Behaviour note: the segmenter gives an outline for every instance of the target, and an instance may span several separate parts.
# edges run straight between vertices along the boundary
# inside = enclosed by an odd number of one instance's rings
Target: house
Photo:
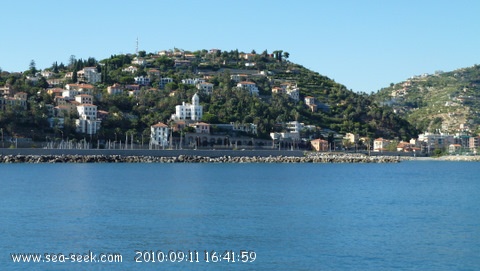
[[[93,96],[91,95],[85,94],[75,95],[75,101],[76,101],[81,104],[93,104]]]
[[[297,133],[299,134],[303,128],[304,124],[297,121],[291,121],[286,123],[286,128],[288,132],[293,133]]]
[[[25,100],[26,102],[28,94],[25,92],[19,92],[15,94],[14,95],[14,99],[21,100]]]
[[[1,110],[5,110],[6,106],[9,105],[13,107],[17,106],[24,110],[28,109],[27,108],[27,93],[23,92],[19,92],[14,95],[14,97],[1,97],[0,95],[0,108]]]
[[[47,79],[48,79],[54,76],[56,74],[52,72],[47,70],[45,70],[40,73],[40,74]]]
[[[174,132],[177,132],[182,130],[187,126],[185,121],[181,120],[177,120],[177,121],[172,122],[171,126]]]
[[[187,119],[196,120],[200,120],[203,116],[203,108],[204,107],[199,104],[199,97],[197,93],[195,93],[192,98],[192,104],[183,102],[182,105],[178,105],[175,107],[176,113],[172,115],[171,119],[174,120],[189,120]]]
[[[62,93],[62,97],[63,97],[67,100],[74,99],[74,97],[81,94],[80,90],[76,89],[64,89]]]
[[[197,84],[197,89],[201,90],[204,93],[208,95],[211,95],[213,93],[213,89],[214,85],[212,83],[204,82],[202,83]]]
[[[450,144],[448,149],[450,154],[456,153],[460,151],[462,149],[462,145],[460,144]]]
[[[289,83],[285,83],[280,86],[281,87],[276,87],[272,88],[272,93],[279,94],[285,94],[289,96],[289,98],[290,98],[296,101],[299,101],[299,95],[300,97],[299,90],[296,86],[296,85],[293,86]]]
[[[137,65],[141,66],[145,66],[147,63],[148,62],[144,59],[139,57],[134,57],[134,58],[131,63]]]
[[[173,79],[171,78],[160,78],[159,83],[159,87],[160,89],[164,89],[166,84],[173,82]]]
[[[146,76],[136,76],[138,77],[134,77],[135,83],[139,85],[147,86],[150,85],[150,78]]]
[[[311,142],[310,142],[313,149],[318,152],[324,152],[329,150],[328,143],[328,141],[327,140],[319,139],[313,139],[315,140],[311,140]]]
[[[124,90],[128,90],[128,95],[131,96],[135,96],[135,97],[139,95],[140,93],[140,85],[136,84],[126,84]]]
[[[96,67],[86,67],[81,70],[77,72],[77,80],[80,82],[85,82],[94,84],[100,82],[101,82],[101,73],[98,73]]]
[[[237,83],[243,81],[247,80],[248,76],[247,74],[235,74],[230,76],[231,80]]]
[[[149,69],[147,72],[148,75],[151,79],[151,77],[155,78],[159,78],[160,76],[160,71],[157,69]]]
[[[299,101],[300,94],[299,89],[295,87],[296,88],[287,88],[287,95],[292,99],[296,101]]]
[[[189,125],[195,129],[195,133],[210,134],[210,124],[203,122],[196,122],[196,123]]]
[[[376,152],[381,152],[386,151],[386,149],[390,143],[390,140],[387,140],[382,138],[378,138],[374,140],[374,147],[373,151]]]
[[[402,141],[397,144],[397,148],[396,148],[398,152],[415,152],[420,150],[420,148],[418,148],[413,144],[409,142],[406,142]]]
[[[150,141],[150,145],[152,148],[152,145],[165,147],[168,146],[168,142],[170,130],[168,126],[168,125],[165,124],[161,122],[151,126]]]
[[[101,121],[97,119],[97,106],[92,104],[81,104],[77,106],[77,108],[79,119],[76,120],[76,132],[83,133],[91,135],[96,134],[100,128]]]
[[[256,54],[247,53],[245,54],[241,54],[240,57],[246,59],[244,60],[250,61],[254,59],[256,55]]]
[[[344,137],[344,139],[349,141],[349,142],[354,144],[358,142],[359,140],[359,135],[357,134],[347,133]]]
[[[241,88],[247,90],[252,95],[259,95],[259,91],[255,83],[250,81],[242,81],[237,84],[238,89],[239,88]]]
[[[65,89],[68,90],[77,90],[85,94],[89,94],[91,95],[93,94],[94,86],[90,84],[86,84],[80,83],[82,84],[69,84],[65,85]]]
[[[472,152],[476,153],[476,151],[479,147],[480,149],[480,136],[475,136],[477,137],[470,137],[469,142],[469,147]]]
[[[286,94],[286,90],[284,88],[278,87],[273,87],[272,89],[272,93],[277,94]]]
[[[140,85],[136,84],[127,84],[126,86],[125,84],[125,89],[128,90],[139,91],[140,89]]]
[[[63,85],[65,81],[65,79],[53,78],[51,79],[47,79],[47,82],[50,87],[61,85]]]
[[[239,131],[247,133],[256,135],[258,133],[257,130],[257,125],[253,123],[238,123],[232,122],[230,123],[233,127],[232,131]]]
[[[73,114],[77,112],[77,106],[78,102],[71,102],[63,97],[55,97],[54,101],[56,106],[54,109],[55,109],[55,113],[56,112],[60,110],[64,111],[68,114]]]
[[[135,74],[138,70],[138,68],[134,66],[130,66],[121,70],[123,71],[121,72],[127,72],[133,74]]]
[[[174,67],[186,67],[191,66],[191,61],[189,60],[181,60],[175,59],[174,62]]]
[[[50,96],[51,95],[55,97],[62,96],[63,93],[63,89],[59,88],[51,88],[47,90],[47,92]]]
[[[2,87],[0,87],[0,96],[10,95],[12,92],[12,86],[8,84]]]
[[[186,79],[182,79],[182,84],[189,85],[196,85],[202,83],[206,82],[205,81],[204,79],[198,78],[190,78]]]
[[[108,86],[107,89],[107,93],[111,95],[122,94],[124,91],[123,87],[119,84],[116,83],[111,86]]]

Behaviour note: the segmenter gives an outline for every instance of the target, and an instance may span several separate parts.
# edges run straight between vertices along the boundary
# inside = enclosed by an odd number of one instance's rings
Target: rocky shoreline
[[[463,161],[476,162],[480,162],[480,156],[476,156],[456,155],[450,155],[448,156],[444,156],[437,158],[438,160],[445,161]]]
[[[209,157],[194,155],[182,155],[169,157],[149,156],[115,155],[0,155],[0,163],[396,163],[401,161],[400,157],[392,156],[370,156],[354,154],[335,154],[313,153],[302,157],[290,156],[269,156],[265,157],[255,156],[231,156]]]

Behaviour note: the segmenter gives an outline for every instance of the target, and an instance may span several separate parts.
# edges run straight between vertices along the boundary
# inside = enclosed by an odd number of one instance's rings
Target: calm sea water
[[[8,270],[438,270],[480,270],[480,165],[476,163],[452,162],[405,162],[397,164],[10,164],[0,164],[0,270]],[[85,254],[85,253],[122,253],[122,263],[75,263],[69,262],[13,263],[11,253]],[[200,262],[135,262],[136,250],[152,250],[155,256],[161,255],[157,251],[198,251]],[[223,261],[205,263],[203,250],[223,252],[227,250],[239,254],[241,250],[254,251],[255,261],[243,263],[237,257],[235,263]]]

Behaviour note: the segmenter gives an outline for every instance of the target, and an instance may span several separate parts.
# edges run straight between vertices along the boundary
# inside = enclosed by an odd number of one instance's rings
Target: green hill
[[[393,84],[389,87],[383,89],[374,95],[375,100],[379,103],[388,105],[402,116],[406,117],[418,130],[434,132],[441,131],[453,134],[459,132],[465,132],[470,134],[474,134],[478,133],[480,121],[479,115],[480,105],[480,66],[476,65],[472,67],[464,68],[449,72],[438,72],[433,75],[426,75],[413,77],[401,83]]]
[[[53,73],[51,78],[63,81],[58,87],[81,80],[76,73],[86,67],[95,67],[101,74],[101,81],[95,84],[94,103],[101,110],[107,113],[103,118],[101,128],[96,136],[100,139],[110,139],[115,136],[124,136],[128,131],[137,136],[148,137],[150,125],[159,122],[168,122],[177,105],[190,100],[194,93],[199,92],[195,85],[181,83],[184,79],[201,78],[214,85],[211,94],[200,94],[204,112],[203,121],[210,123],[255,123],[258,128],[258,138],[268,138],[271,131],[282,131],[286,122],[297,120],[306,124],[320,127],[316,130],[308,132],[305,136],[315,137],[324,136],[326,131],[334,131],[340,133],[356,133],[362,136],[407,139],[416,136],[418,131],[389,107],[379,105],[370,94],[352,92],[343,85],[288,60],[289,54],[280,50],[268,53],[265,49],[264,53],[214,50],[185,51],[177,49],[155,53],[140,52],[136,55],[113,55],[109,58],[98,61],[92,58],[86,60],[71,58],[67,65],[54,63],[51,67],[44,70]],[[0,73],[0,87],[8,87],[12,93],[24,92],[28,93],[28,106],[26,110],[6,106],[0,113],[0,123],[6,134],[18,134],[26,136],[32,133],[38,137],[57,136],[61,133],[66,137],[83,139],[84,135],[75,132],[74,122],[75,114],[66,117],[65,127],[60,130],[48,126],[49,113],[46,108],[54,103],[52,95],[47,94],[48,84],[46,78],[40,75],[33,62],[28,70],[22,73],[11,73],[4,71]],[[150,83],[142,87],[138,96],[107,94],[107,87],[116,84],[124,85],[132,84],[137,76],[149,77]],[[254,82],[260,91],[258,96],[239,90],[231,75],[239,75],[239,79]],[[288,85],[299,90],[299,100],[292,99],[289,95],[272,93],[283,85]],[[316,102],[317,110],[313,111],[305,102],[304,97],[312,96]],[[171,78],[171,82],[161,85],[162,78]],[[36,76],[37,80],[33,81],[29,77]],[[133,72],[128,67],[134,67]]]

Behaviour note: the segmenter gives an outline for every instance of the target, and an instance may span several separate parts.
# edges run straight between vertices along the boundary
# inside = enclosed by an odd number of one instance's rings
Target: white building
[[[298,88],[288,88],[287,91],[287,95],[292,99],[296,101],[299,101],[300,97],[300,93]]]
[[[139,77],[134,77],[135,83],[140,85],[144,85],[145,86],[150,85],[150,78],[149,78],[146,76],[137,76]]]
[[[144,59],[139,57],[134,57],[134,58],[131,63],[137,65],[141,66],[145,66],[147,63],[148,62]]]
[[[76,127],[77,132],[82,133],[88,134],[92,135],[97,133],[100,128],[101,121],[97,119],[97,106],[90,104],[82,104],[77,106],[77,110],[80,118],[76,120]]]
[[[132,73],[133,74],[137,72],[138,68],[134,66],[130,66],[121,70],[124,72]]]
[[[63,90],[62,94],[62,98],[63,97],[70,99],[74,99],[74,97],[75,97],[79,95],[80,95],[81,91],[80,91],[76,89],[69,89],[71,90],[65,89],[67,90]]]
[[[258,95],[259,93],[259,91],[255,83],[254,82],[246,81],[242,81],[237,84],[237,87],[240,88],[247,90],[252,95]]]
[[[67,97],[70,99],[74,99],[75,96],[82,94],[87,94],[92,95],[93,93],[93,86],[89,84],[69,84],[65,85],[65,90],[63,90],[62,95],[63,97]]]
[[[202,83],[206,82],[205,81],[205,79],[197,78],[189,78],[185,79],[182,79],[182,84],[189,85],[196,85]]]
[[[100,82],[101,82],[101,73],[98,73],[96,67],[86,67],[81,70],[77,72],[77,80],[94,84]]]
[[[170,129],[169,128],[166,124],[160,122],[156,124],[151,126],[150,145],[160,146],[164,147],[168,146],[168,142]]]
[[[192,98],[192,104],[183,102],[182,105],[178,105],[175,107],[176,111],[176,113],[172,115],[171,119],[176,120],[200,120],[203,116],[203,106],[201,106],[199,101],[199,97],[197,93],[195,93]]]
[[[85,94],[75,95],[75,101],[76,101],[81,104],[93,104],[93,96],[91,95]]]
[[[383,138],[378,138],[374,140],[374,146],[373,151],[376,152],[381,152],[386,151],[386,149],[391,142],[390,140],[387,140]]]
[[[288,132],[292,133],[296,133],[300,134],[300,133],[303,128],[304,124],[297,121],[291,121],[286,123],[286,128]]]

